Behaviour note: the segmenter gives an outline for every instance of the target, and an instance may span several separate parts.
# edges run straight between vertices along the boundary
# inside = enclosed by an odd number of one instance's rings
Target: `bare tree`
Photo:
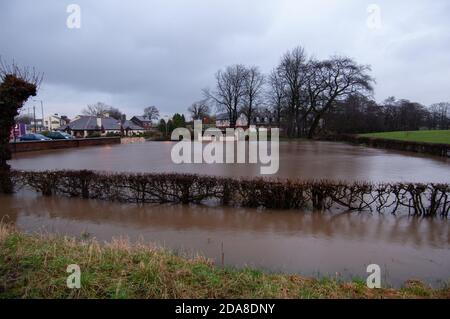
[[[277,70],[278,75],[285,87],[284,89],[287,99],[287,107],[286,111],[287,123],[287,132],[288,136],[292,137],[300,134],[299,126],[301,124],[299,119],[303,116],[301,113],[306,111],[305,105],[302,100],[302,89],[304,82],[306,63],[306,55],[302,47],[297,47],[292,50],[285,53],[282,58],[276,70]]]
[[[436,103],[431,105],[430,108],[431,117],[433,122],[432,127],[437,128],[445,130],[449,129],[450,125],[450,103],[448,102],[439,102],[441,103]]]
[[[286,94],[284,89],[285,85],[281,78],[276,69],[269,74],[268,81],[268,90],[266,93],[266,98],[268,102],[269,107],[274,113],[276,117],[276,121],[280,126],[282,113],[286,106]]]
[[[96,104],[92,104],[88,105],[87,106],[82,112],[84,115],[93,116],[103,116],[107,111],[107,110],[110,106],[102,102],[97,102]]]
[[[245,87],[244,103],[241,109],[246,116],[248,125],[251,125],[252,116],[255,110],[257,104],[260,100],[262,96],[264,83],[265,79],[263,74],[260,71],[258,67],[254,66],[248,68],[245,75],[245,79],[244,83]]]
[[[209,116],[210,110],[206,100],[202,100],[195,102],[188,108],[188,112],[190,113],[193,120],[201,120]]]
[[[307,66],[306,78],[305,85],[307,93],[308,106],[306,113],[310,115],[311,121],[308,130],[308,138],[312,138],[324,114],[334,106],[336,101],[343,101],[353,94],[371,94],[373,90],[372,84],[375,80],[367,73],[371,70],[370,66],[357,64],[355,61],[347,57],[334,57],[323,61],[310,61]]]
[[[159,116],[160,116],[159,111],[156,107],[157,106],[149,106],[144,109],[144,116],[151,120],[158,120]]]
[[[214,102],[218,110],[226,111],[228,114],[230,125],[231,127],[235,127],[242,101],[246,92],[245,87],[245,83],[247,71],[244,65],[237,64],[226,68],[225,71],[219,70],[216,74],[216,86],[215,90],[211,92],[208,88],[203,90],[205,98]]]
[[[85,115],[92,116],[96,116],[100,117],[108,115],[108,116],[118,120],[122,120],[122,113],[119,109],[106,104],[107,103],[100,102],[95,103],[97,104],[93,104],[86,106],[88,107],[81,112]]]

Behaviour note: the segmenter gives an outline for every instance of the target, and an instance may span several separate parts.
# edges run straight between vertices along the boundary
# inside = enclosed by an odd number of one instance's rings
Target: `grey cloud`
[[[121,108],[129,114],[138,113],[147,105],[157,105],[163,113],[184,112],[191,102],[199,98],[203,87],[212,85],[214,71],[233,63],[258,64],[266,72],[275,65],[283,51],[302,44],[309,53],[319,57],[325,57],[334,54],[345,54],[354,57],[361,63],[371,64],[377,81],[376,96],[379,101],[390,95],[412,99],[427,104],[442,100],[450,100],[447,84],[450,70],[449,51],[450,47],[448,14],[450,10],[449,1],[378,1],[382,14],[383,29],[378,31],[369,30],[366,25],[367,6],[374,1],[302,1],[290,0],[256,1],[165,0],[153,1],[23,1],[0,2],[0,54],[6,59],[13,59],[22,64],[34,66],[45,74],[45,81],[40,94],[49,111],[75,115],[88,103],[104,100]],[[66,6],[71,3],[80,4],[82,12],[82,27],[78,30],[66,29]]]

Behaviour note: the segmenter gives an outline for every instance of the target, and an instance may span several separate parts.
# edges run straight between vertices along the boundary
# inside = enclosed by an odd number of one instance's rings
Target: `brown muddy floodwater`
[[[128,237],[131,241],[142,240],[188,255],[201,254],[221,264],[222,244],[225,264],[238,267],[251,266],[270,271],[296,273],[310,276],[331,275],[348,279],[354,276],[366,278],[366,266],[373,263],[381,266],[383,283],[398,286],[408,279],[419,279],[436,286],[450,280],[450,221],[445,219],[425,219],[364,213],[316,213],[182,205],[134,205],[54,197],[49,199],[24,190],[12,196],[0,196],[0,218],[7,218],[15,223],[19,229],[31,232],[42,230],[75,236],[86,234],[101,240],[122,236]],[[280,143],[280,170],[276,176],[284,178],[361,180],[376,181],[450,182],[450,159],[354,146],[340,143],[303,141]],[[92,147],[16,154],[10,162],[13,168],[28,170],[63,169],[87,169],[126,172],[174,172],[208,174],[237,177],[259,176],[258,165],[242,164],[209,165],[205,164],[173,164],[170,159],[171,143],[150,142],[148,143]]]
[[[371,181],[450,182],[450,159],[403,152],[383,150],[332,142],[297,141],[299,142],[280,142],[280,157],[279,172],[274,176],[284,178],[356,180]],[[174,142],[148,142],[139,144],[128,144],[92,147],[24,153],[15,154],[13,159],[10,163],[14,169],[33,170],[58,169],[88,169],[106,171],[133,172],[169,172],[192,173],[235,177],[246,176],[258,176],[260,171],[258,164],[174,164],[171,160],[170,152]]]
[[[409,279],[416,278],[437,286],[450,279],[450,227],[448,220],[385,216],[353,213],[331,214],[245,209],[235,209],[227,207],[215,207],[172,205],[144,205],[122,204],[88,200],[40,196],[30,192],[22,191],[12,196],[0,196],[0,218],[14,222],[18,228],[28,232],[43,231],[80,237],[87,234],[102,241],[123,235],[131,241],[142,241],[164,247],[188,256],[200,254],[214,260],[217,264],[221,264],[222,243],[225,264],[238,267],[250,266],[269,271],[295,273],[311,276],[329,275],[347,279],[357,276],[366,278],[366,265],[376,263],[382,268],[382,283],[397,286]]]

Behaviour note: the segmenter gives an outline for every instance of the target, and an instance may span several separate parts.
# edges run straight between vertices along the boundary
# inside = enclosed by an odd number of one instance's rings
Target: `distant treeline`
[[[239,179],[181,174],[109,174],[84,170],[82,171],[45,171],[41,172],[23,171],[13,171],[13,180],[16,188],[29,187],[47,196],[56,195],[133,203],[180,203],[184,204],[195,203],[199,204],[203,203],[243,207],[332,211],[338,210],[353,211],[375,211],[381,213],[406,213],[416,216],[440,216],[447,217],[450,209],[450,184],[420,183],[387,183],[375,184],[363,182],[340,182],[324,180],[317,181],[281,180],[255,178],[251,179]]]
[[[386,99],[383,103],[379,104],[372,99],[361,95],[351,95],[345,100],[340,102],[324,116],[322,127],[322,133],[365,133],[391,131],[412,131],[424,128],[446,130],[450,129],[450,103],[437,103],[427,107],[421,104],[407,100],[398,100],[393,97]]]
[[[357,144],[363,144],[372,147],[405,151],[428,154],[444,157],[450,157],[450,145],[448,144],[431,143],[423,142],[407,141],[374,137],[370,137],[353,134],[333,134],[320,137],[321,140],[336,141],[342,141]]]

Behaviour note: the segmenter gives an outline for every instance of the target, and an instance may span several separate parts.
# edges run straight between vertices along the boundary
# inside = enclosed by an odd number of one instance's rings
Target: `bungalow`
[[[145,131],[143,127],[139,126],[132,122],[127,120],[119,120],[109,117],[83,116],[77,116],[73,121],[66,125],[60,127],[56,130],[67,132],[76,137],[87,137],[98,134],[102,136],[109,134],[125,135],[126,136],[143,133]]]
[[[147,131],[152,131],[156,129],[153,126],[152,120],[149,117],[145,116],[133,116],[130,120],[130,121],[139,126],[143,128]]]

